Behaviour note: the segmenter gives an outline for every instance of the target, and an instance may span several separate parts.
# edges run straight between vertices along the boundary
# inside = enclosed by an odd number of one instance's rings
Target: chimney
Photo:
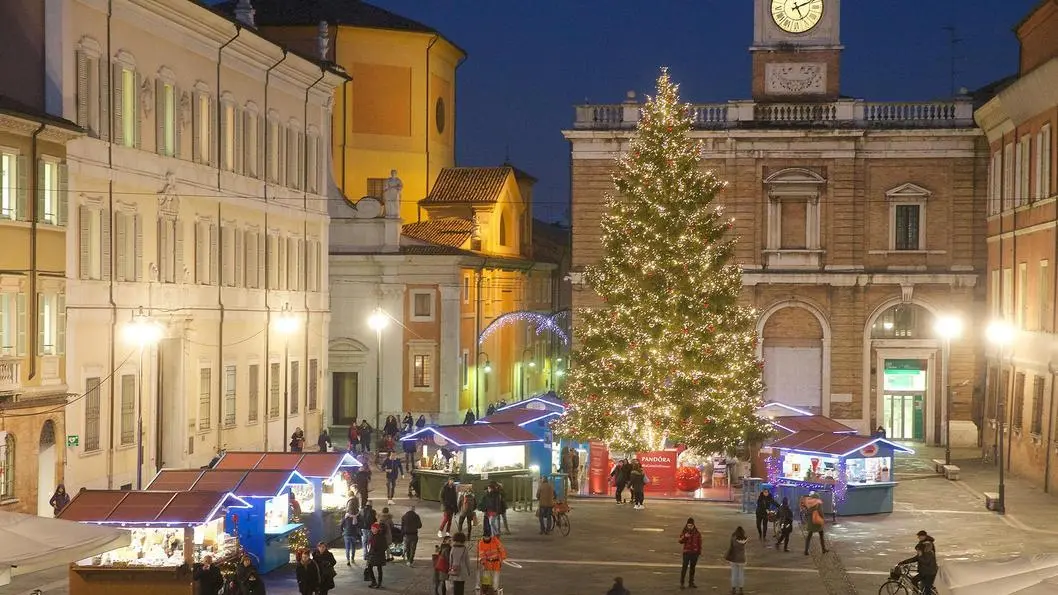
[[[255,11],[250,0],[238,0],[234,13],[237,20],[247,26],[251,27],[255,27]]]
[[[329,30],[327,21],[321,20],[318,27],[318,42],[319,56],[322,61],[328,61],[329,45]]]

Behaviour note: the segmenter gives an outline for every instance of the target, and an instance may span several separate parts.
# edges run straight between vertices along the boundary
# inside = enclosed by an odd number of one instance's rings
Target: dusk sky
[[[666,65],[681,86],[683,100],[694,103],[748,98],[750,89],[750,56],[747,49],[752,40],[752,0],[538,0],[520,3],[509,0],[368,0],[374,4],[432,26],[469,53],[457,74],[457,158],[460,165],[494,165],[503,162],[508,147],[512,162],[537,178],[535,215],[548,221],[566,217],[569,197],[569,148],[560,131],[572,125],[574,103],[620,103],[629,89],[641,94],[650,91],[659,66]],[[843,59],[841,81],[843,95],[872,100],[924,100],[950,97],[951,43],[946,26],[955,25],[958,39],[956,87],[976,88],[1016,71],[1018,51],[1012,28],[1039,0],[847,0],[842,6]]]

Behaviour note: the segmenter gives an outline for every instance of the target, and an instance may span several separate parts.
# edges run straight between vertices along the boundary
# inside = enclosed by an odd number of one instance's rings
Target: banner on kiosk
[[[672,450],[665,451],[641,452],[636,455],[642,466],[649,482],[645,487],[645,492],[670,492],[675,491],[676,483],[676,473],[677,451]]]
[[[589,491],[591,495],[598,495],[607,494],[609,490],[610,469],[609,452],[606,444],[599,442],[591,442],[589,446],[589,474],[588,480]]]

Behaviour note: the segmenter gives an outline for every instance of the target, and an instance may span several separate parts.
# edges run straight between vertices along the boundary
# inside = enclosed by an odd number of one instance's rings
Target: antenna
[[[510,147],[509,143],[505,145],[505,156],[504,163],[509,165],[510,161]]]
[[[955,97],[956,95],[957,60],[957,44],[964,40],[956,36],[956,26],[954,24],[943,27],[949,34],[950,56],[950,69],[949,73],[950,93],[950,97]]]

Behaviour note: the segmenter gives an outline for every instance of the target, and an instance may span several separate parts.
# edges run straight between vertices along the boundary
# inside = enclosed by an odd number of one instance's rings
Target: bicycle
[[[884,582],[879,589],[879,595],[923,595],[918,586],[913,580],[909,565],[899,565],[890,570],[889,579]],[[937,595],[935,587],[930,595]]]
[[[564,536],[568,536],[571,528],[569,516],[568,514],[571,508],[568,504],[563,501],[555,502],[552,513],[554,524]]]

